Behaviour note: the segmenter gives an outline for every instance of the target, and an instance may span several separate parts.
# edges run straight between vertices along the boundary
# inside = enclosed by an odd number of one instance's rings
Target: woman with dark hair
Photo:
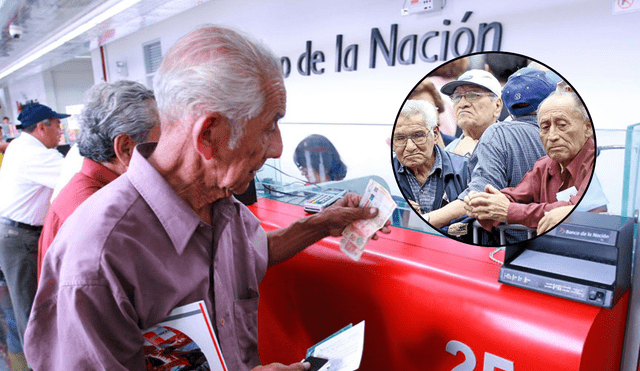
[[[301,141],[296,148],[294,154],[294,162],[300,170],[302,174],[311,184],[329,181],[335,181],[344,179],[346,175],[347,169],[346,165],[341,161],[339,153],[331,142],[326,137],[316,134],[312,134]]]

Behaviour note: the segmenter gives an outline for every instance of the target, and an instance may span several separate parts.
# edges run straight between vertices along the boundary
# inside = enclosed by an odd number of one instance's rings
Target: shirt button
[[[224,326],[225,322],[224,318],[223,317],[220,321],[221,326]]]

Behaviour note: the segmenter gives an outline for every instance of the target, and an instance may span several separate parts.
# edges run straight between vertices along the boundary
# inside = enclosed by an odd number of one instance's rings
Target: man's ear
[[[46,124],[42,121],[35,124],[37,125],[35,131],[43,132],[46,128]]]
[[[594,136],[593,128],[592,124],[590,120],[585,120],[585,134],[587,138],[593,138]]]
[[[438,139],[440,135],[439,126],[437,125],[435,126],[434,126],[432,130],[433,130],[434,139],[437,144],[438,140]]]
[[[218,113],[208,113],[198,118],[193,126],[192,135],[196,149],[207,161],[213,158],[215,153],[221,148],[220,146],[228,143],[230,135],[230,130],[228,126],[226,117]]]
[[[114,150],[116,157],[122,165],[124,165],[125,169],[127,168],[131,159],[134,149],[137,144],[128,134],[121,133],[114,138],[113,145]]]
[[[494,112],[496,119],[496,120],[500,117],[502,110],[504,104],[501,98],[499,98],[495,100],[496,107]]]

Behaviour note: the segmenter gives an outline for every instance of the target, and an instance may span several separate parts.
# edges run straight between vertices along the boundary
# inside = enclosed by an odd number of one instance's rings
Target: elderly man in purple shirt
[[[243,192],[265,160],[281,156],[282,143],[277,121],[285,114],[286,95],[279,60],[267,49],[230,30],[216,27],[206,27],[192,32],[176,43],[165,57],[156,77],[155,92],[159,108],[162,130],[159,143],[139,145],[134,152],[127,172],[83,203],[63,226],[44,261],[41,281],[27,330],[25,353],[33,370],[146,370],[142,331],[164,320],[174,308],[201,300],[205,302],[229,370],[306,370],[309,363],[260,365],[257,340],[258,287],[268,266],[281,262],[326,236],[338,236],[351,221],[374,217],[378,210],[357,207],[360,197],[351,194],[323,212],[300,220],[281,230],[265,233],[256,217],[231,195]],[[381,232],[389,233],[386,225]]]

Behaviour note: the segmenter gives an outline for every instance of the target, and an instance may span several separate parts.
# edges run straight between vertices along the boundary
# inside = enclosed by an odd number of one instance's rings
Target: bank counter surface
[[[628,300],[628,292],[611,310],[497,282],[502,266],[490,257],[495,248],[463,244],[429,231],[394,225],[391,235],[379,235],[378,241],[370,241],[360,260],[355,262],[340,251],[339,238],[326,238],[284,263],[270,268],[260,288],[261,298],[259,312],[259,347],[263,363],[300,361],[309,347],[350,323],[366,322],[364,349],[360,370],[419,370],[494,371],[619,370]],[[307,215],[300,204],[282,202],[272,195],[260,198],[250,208],[269,232]],[[406,225],[407,218],[395,215],[393,220]],[[504,260],[504,254],[500,251],[494,258]]]

